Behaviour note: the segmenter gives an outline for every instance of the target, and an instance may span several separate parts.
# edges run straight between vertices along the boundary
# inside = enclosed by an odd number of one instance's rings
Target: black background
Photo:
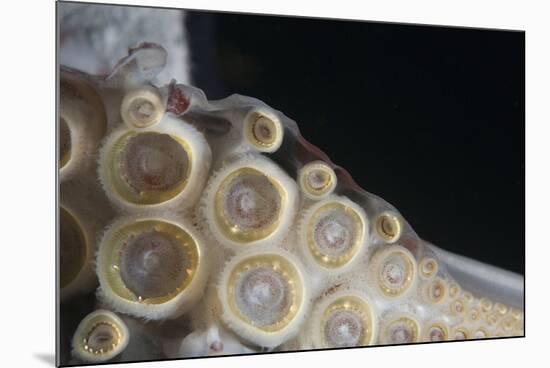
[[[191,46],[193,84],[204,90],[209,99],[219,99],[235,93],[256,97],[295,120],[305,138],[325,151],[335,163],[347,169],[361,187],[380,196],[398,208],[421,237],[445,249],[524,274],[525,224],[524,166],[525,160],[525,37],[524,32],[485,30],[302,18],[199,12],[189,12],[186,20]]]

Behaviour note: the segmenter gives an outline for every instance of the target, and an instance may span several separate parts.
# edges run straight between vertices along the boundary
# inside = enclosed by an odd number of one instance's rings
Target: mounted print
[[[58,2],[57,138],[58,162],[58,311],[57,362],[60,366],[363,347],[524,336],[524,105],[524,33],[520,31],[472,29],[373,22],[67,2]]]

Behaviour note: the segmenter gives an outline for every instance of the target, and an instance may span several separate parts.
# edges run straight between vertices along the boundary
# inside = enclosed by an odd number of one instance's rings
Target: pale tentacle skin
[[[78,180],[101,182],[103,200],[112,203],[117,219],[93,211],[98,223],[105,222],[103,232],[96,239],[100,305],[118,313],[135,316],[134,323],[142,326],[138,335],[148,334],[163,347],[163,356],[172,358],[221,354],[241,354],[272,350],[281,351],[523,335],[522,278],[493,267],[452,255],[422,240],[394,206],[359,187],[344,169],[333,164],[325,154],[302,137],[295,122],[257,99],[238,95],[210,102],[201,90],[173,82],[167,86],[153,86],[150,82],[162,68],[167,52],[158,45],[145,44],[132,50],[108,77],[88,77],[106,107],[108,131],[103,135],[96,178],[84,173]],[[182,318],[190,321],[186,328],[176,327]],[[120,137],[140,137],[132,143],[130,138],[120,144]],[[76,70],[63,72],[82,76]]]
[[[62,301],[68,300],[76,296],[92,291],[97,285],[97,279],[94,269],[93,261],[97,250],[97,236],[113,217],[113,212],[107,202],[102,196],[99,186],[91,186],[81,182],[73,180],[61,183],[60,210],[60,220],[59,224],[60,232],[60,295]]]
[[[89,176],[94,167],[98,144],[105,133],[107,128],[107,118],[104,103],[86,76],[77,74],[62,70],[60,74],[60,81],[59,98],[60,102],[59,111],[59,169],[60,181],[67,181],[74,178],[85,178],[92,180]]]

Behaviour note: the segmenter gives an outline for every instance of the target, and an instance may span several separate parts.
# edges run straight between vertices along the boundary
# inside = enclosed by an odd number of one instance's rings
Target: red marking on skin
[[[168,99],[167,104],[167,111],[175,114],[180,115],[186,112],[190,104],[189,99],[185,95],[182,89],[175,85],[170,85],[170,90]]]
[[[414,237],[407,236],[404,236],[400,239],[399,243],[404,247],[414,254],[418,251],[418,240]]]
[[[219,352],[223,351],[223,343],[220,341],[214,341],[210,346],[210,348],[212,351]]]
[[[327,296],[337,291],[343,284],[344,283],[338,283],[329,288],[325,293],[326,297]]]

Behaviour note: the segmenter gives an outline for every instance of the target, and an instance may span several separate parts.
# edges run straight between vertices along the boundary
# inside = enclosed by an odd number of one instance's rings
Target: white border
[[[163,0],[134,1],[128,0],[124,3],[275,13],[420,23],[488,27],[526,30],[527,60],[527,165],[527,304],[527,339],[434,344],[400,347],[371,348],[310,353],[301,353],[134,364],[123,364],[116,367],[261,367],[301,366],[322,367],[345,365],[394,366],[424,366],[429,362],[462,368],[467,364],[478,366],[520,367],[531,361],[545,361],[549,297],[547,272],[550,249],[547,238],[550,178],[549,156],[550,52],[548,45],[548,13],[544,1],[469,0],[453,1],[379,1],[375,6],[363,1],[343,0],[324,3],[289,0],[266,1],[238,0],[199,1]],[[33,0],[3,2],[1,27],[2,41],[3,101],[2,130],[2,207],[4,223],[2,280],[4,301],[2,305],[3,324],[1,366],[52,366],[54,350],[54,280],[53,276],[55,214],[54,189],[54,24],[54,1]]]

